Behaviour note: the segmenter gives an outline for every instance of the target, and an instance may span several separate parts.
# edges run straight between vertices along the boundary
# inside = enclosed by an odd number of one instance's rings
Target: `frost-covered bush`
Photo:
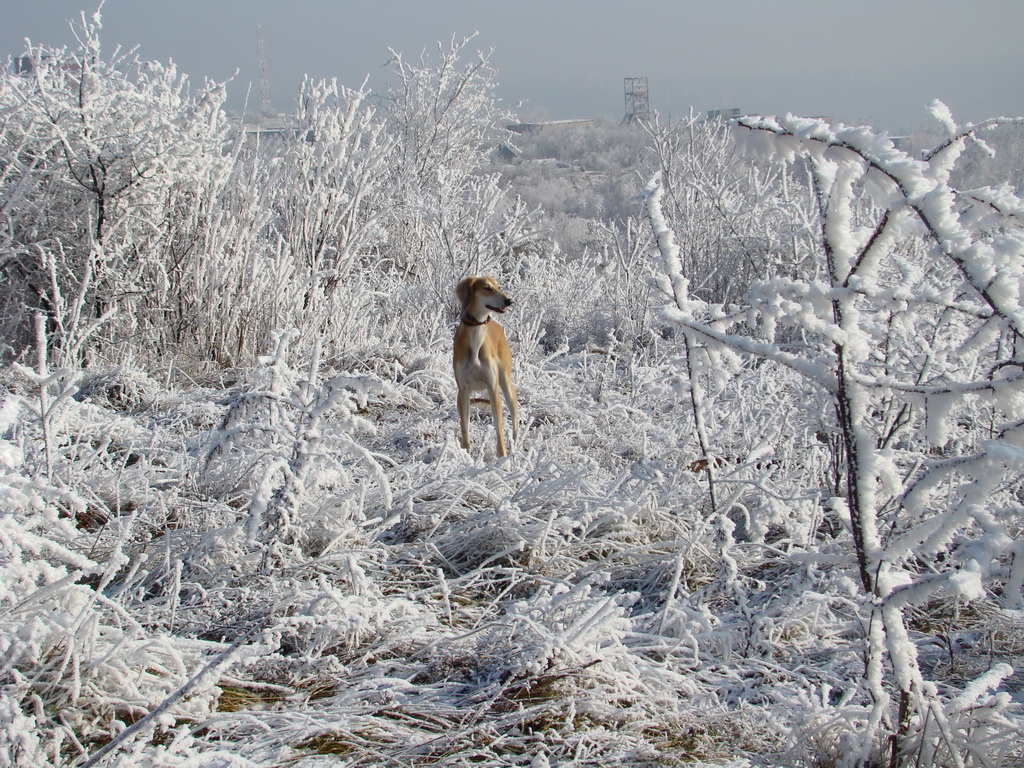
[[[805,200],[798,174],[791,169],[745,161],[738,156],[727,125],[720,121],[706,121],[693,117],[664,125],[657,123],[647,126],[656,168],[662,182],[662,211],[676,234],[679,257],[693,296],[725,306],[739,300],[752,283],[774,274],[800,275],[812,270],[807,255],[814,242],[800,203]]]
[[[358,414],[366,408],[369,396],[383,392],[383,383],[370,376],[338,376],[321,381],[319,345],[315,345],[305,374],[291,367],[290,346],[298,334],[290,330],[278,333],[274,350],[228,406],[226,414],[212,436],[204,461],[204,482],[219,494],[250,493],[247,539],[263,548],[264,564],[282,564],[293,547],[319,550],[325,548],[349,526],[361,521],[368,483],[377,487],[385,505],[390,505],[390,488],[380,461],[354,439],[358,431],[372,431],[372,425]]]
[[[635,203],[629,199],[636,194],[640,175],[650,165],[649,136],[640,126],[615,124],[605,118],[591,122],[566,124],[538,122],[534,128],[511,138],[520,155],[516,161],[497,165],[502,175],[527,202],[542,209],[546,218],[564,213],[593,219],[597,221],[622,223],[634,213]],[[556,241],[566,242],[559,231]]]
[[[494,274],[503,280],[518,269],[521,258],[545,238],[537,225],[535,211],[519,202],[500,182],[489,166],[489,157],[496,143],[504,139],[509,116],[495,96],[496,76],[485,51],[466,56],[471,39],[453,39],[446,45],[439,45],[433,58],[425,52],[415,61],[394,50],[390,64],[397,81],[382,98],[382,111],[396,143],[395,159],[389,179],[391,207],[385,266],[397,270],[406,280],[426,287],[422,300],[447,307],[454,285],[467,274]]]
[[[23,312],[41,309],[48,314],[57,364],[80,363],[98,346],[96,333],[102,332],[105,345],[123,343],[128,335],[136,348],[152,354],[167,344],[165,306],[175,300],[173,272],[195,242],[196,202],[225,171],[229,157],[223,150],[230,130],[222,106],[225,96],[223,84],[207,84],[194,94],[174,66],[140,61],[134,54],[117,51],[105,58],[99,42],[100,15],[82,19],[79,49],[34,47],[28,52],[33,64],[30,74],[0,76],[0,100],[7,105],[0,142],[4,182],[0,190],[6,220],[3,267],[8,298],[22,301],[20,313],[9,303],[4,334],[18,354],[30,337]]]
[[[112,550],[85,547],[79,525],[94,502],[86,496],[29,476],[20,442],[27,437],[18,425],[21,415],[18,400],[7,397],[0,412],[0,541],[0,679],[3,690],[2,716],[5,753],[15,766],[36,766],[79,759],[91,744],[101,743],[154,708],[186,682],[203,653],[201,648],[185,649],[169,636],[148,631],[127,609],[123,593],[113,587],[129,560],[126,546],[133,536],[133,518],[122,522]],[[173,718],[200,719],[210,712],[213,698],[208,686],[172,709]]]
[[[819,432],[836,457],[834,498],[808,498],[839,515],[850,537],[848,566],[860,589],[866,700],[850,764],[865,764],[886,752],[895,763],[913,753],[930,755],[940,730],[948,756],[929,758],[955,763],[982,746],[970,734],[950,735],[958,706],[922,676],[918,650],[908,626],[908,612],[946,593],[968,602],[996,595],[1005,607],[1017,607],[1021,585],[1011,566],[1016,559],[1021,465],[1016,449],[1020,430],[1020,288],[1024,266],[1021,234],[1013,213],[1020,205],[1007,189],[963,193],[949,186],[950,172],[966,145],[993,123],[959,129],[941,104],[933,108],[949,137],[918,160],[871,131],[791,118],[738,121],[737,135],[747,148],[773,158],[806,163],[811,179],[818,246],[815,271],[795,276],[770,276],[749,286],[742,306],[726,306],[697,299],[673,232],[662,213],[663,186],[656,179],[648,189],[649,213],[663,262],[662,290],[674,303],[666,312],[688,341],[683,370],[714,506],[721,506],[720,470],[714,450],[716,398],[706,389],[711,371],[729,371],[738,355],[752,356],[797,371],[817,400],[824,394],[834,412],[823,412]],[[1007,746],[1008,731],[983,737],[996,755]],[[983,707],[1000,706],[985,692]]]

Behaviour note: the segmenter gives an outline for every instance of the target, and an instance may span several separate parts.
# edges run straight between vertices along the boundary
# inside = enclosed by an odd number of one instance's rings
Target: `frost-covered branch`
[[[950,138],[916,160],[881,133],[797,118],[739,118],[734,129],[741,145],[761,158],[803,161],[808,169],[808,192],[815,208],[804,231],[814,237],[814,279],[777,273],[751,285],[742,304],[724,309],[691,301],[674,234],[660,208],[661,193],[656,178],[647,188],[648,215],[661,257],[661,287],[672,303],[662,316],[681,329],[686,342],[699,338],[708,348],[757,357],[790,368],[831,399],[838,457],[833,508],[845,512],[867,614],[866,676],[873,704],[861,754],[868,761],[875,739],[883,737],[893,761],[914,738],[914,722],[926,711],[944,723],[947,713],[933,707],[906,624],[908,606],[925,604],[945,588],[967,600],[983,596],[982,581],[1012,549],[1001,534],[1009,520],[998,502],[1005,479],[1022,465],[1005,439],[1019,422],[1021,332],[1024,328],[1019,285],[1024,275],[1024,243],[1013,217],[1022,207],[1006,187],[964,198],[949,185],[950,173],[964,146],[980,130],[1007,123],[1001,119],[958,130],[946,113]],[[917,559],[941,555],[947,558],[934,574],[918,573]],[[911,447],[915,439],[955,457],[937,459]],[[954,478],[970,479],[941,503],[935,496]],[[894,714],[884,680],[888,663],[898,692]],[[989,533],[973,544],[969,533],[975,526]],[[959,210],[957,200],[968,200],[974,209]],[[990,425],[987,433],[972,426],[981,420]],[[701,434],[702,447],[715,437]]]
[[[1024,241],[1019,237],[1002,238],[990,242],[974,239],[953,206],[958,194],[946,185],[948,169],[962,153],[967,141],[983,130],[1006,124],[1023,124],[1024,118],[997,118],[959,130],[950,122],[948,127],[954,135],[924,155],[924,160],[915,160],[899,149],[885,135],[878,136],[863,128],[840,128],[834,131],[820,121],[791,118],[740,118],[736,125],[752,134],[763,132],[779,138],[782,157],[789,159],[796,146],[807,145],[818,158],[831,163],[852,159],[862,164],[867,175],[874,174],[881,182],[881,195],[896,194],[900,205],[905,206],[926,229],[943,254],[951,260],[994,312],[1008,322],[1018,336],[1024,335],[1024,317],[1014,285],[1024,253]],[[759,143],[755,136],[750,136],[744,141],[751,149]],[[932,108],[940,112],[945,111],[940,103]]]

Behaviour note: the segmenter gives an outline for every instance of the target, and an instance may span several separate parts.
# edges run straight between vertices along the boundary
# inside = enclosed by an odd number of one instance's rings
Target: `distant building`
[[[506,129],[514,133],[523,134],[537,133],[545,129],[553,128],[576,127],[585,127],[592,124],[594,120],[588,119],[567,119],[565,120],[558,120],[520,123],[507,125]]]
[[[54,62],[54,57],[48,53],[43,53],[39,59],[31,55],[25,55],[12,57],[10,61],[9,70],[12,74],[27,77],[32,76],[39,64]],[[81,69],[80,64],[72,58],[67,58],[59,62],[60,69],[67,72],[79,72]]]
[[[722,121],[741,116],[741,109],[733,107],[733,108],[708,110],[706,114],[706,121],[710,122],[717,121]]]
[[[31,56],[21,56],[19,57],[14,57],[11,62],[11,70],[13,74],[22,75],[31,75],[35,68],[34,61]]]
[[[509,162],[517,160],[522,156],[522,151],[510,144],[502,143],[495,148],[495,156],[499,159]]]

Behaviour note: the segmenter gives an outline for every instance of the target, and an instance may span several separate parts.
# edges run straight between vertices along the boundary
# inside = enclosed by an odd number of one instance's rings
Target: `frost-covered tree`
[[[439,45],[435,61],[424,52],[418,61],[410,61],[394,51],[391,66],[399,82],[387,92],[382,104],[390,129],[397,139],[396,163],[391,181],[395,209],[388,251],[396,268],[431,287],[433,302],[447,302],[452,287],[464,274],[488,271],[505,272],[516,260],[517,253],[536,239],[532,214],[503,189],[495,175],[486,173],[487,158],[506,135],[505,125],[510,117],[495,97],[496,75],[485,52],[468,58],[465,53],[472,38],[453,40],[446,46]]]
[[[188,212],[210,177],[223,171],[228,125],[222,109],[224,86],[209,83],[193,96],[186,78],[172,65],[141,61],[131,52],[116,51],[104,57],[100,44],[101,20],[99,10],[77,27],[78,49],[30,48],[31,73],[22,75],[7,74],[0,82],[0,98],[11,107],[3,137],[5,183],[2,203],[9,225],[3,267],[12,285],[27,284],[35,295],[35,304],[48,313],[58,363],[81,361],[88,336],[96,334],[98,323],[121,315],[103,329],[108,343],[120,343],[127,337],[154,352],[162,343],[173,258],[187,252],[189,236],[180,229],[195,222]],[[25,339],[24,321],[9,311],[12,338]]]
[[[276,192],[271,202],[275,216],[273,226],[290,252],[296,268],[291,279],[299,284],[299,305],[289,307],[293,325],[336,344],[338,332],[347,322],[346,297],[339,292],[355,270],[376,271],[384,237],[383,219],[392,207],[389,170],[395,144],[366,102],[367,92],[345,89],[333,81],[306,81],[299,92],[295,129],[285,136],[267,163],[268,182]]]
[[[796,274],[805,266],[806,254],[805,240],[806,222],[794,216],[798,209],[789,195],[789,169],[743,161],[738,155],[727,124],[719,120],[704,120],[692,115],[678,122],[645,124],[664,191],[662,209],[676,236],[683,270],[689,280],[692,295],[725,305],[738,299],[752,282],[777,273]]]
[[[224,366],[253,362],[281,328],[300,328],[308,346],[315,339],[323,340],[332,354],[346,344],[357,344],[360,316],[373,314],[361,274],[377,271],[386,231],[383,220],[393,203],[386,193],[393,141],[366,102],[366,92],[346,89],[334,81],[305,81],[299,91],[297,112],[285,131],[278,134],[241,133],[225,155],[227,173],[212,178],[194,198],[192,209],[181,214],[191,236],[186,250],[169,260],[176,289],[169,308],[174,330],[174,343],[184,357],[211,360]]]
[[[365,289],[348,278],[354,269],[379,269],[385,235],[383,215],[393,208],[391,161],[395,141],[366,102],[366,91],[352,91],[332,82],[306,82],[298,95],[298,109],[287,131],[277,139],[247,133],[224,113],[225,85],[207,84],[195,94],[174,66],[140,60],[133,52],[105,52],[100,45],[100,12],[81,21],[78,49],[31,49],[31,74],[4,73],[0,86],[3,119],[0,214],[4,221],[0,263],[6,277],[2,305],[12,357],[31,343],[31,316],[35,309],[46,311],[56,364],[81,363],[99,348],[98,358],[143,359],[170,369],[178,352],[186,368],[212,361],[223,366],[253,361],[279,327],[302,327],[307,337],[322,336],[332,349],[351,335],[352,318],[367,314]]]
[[[392,51],[391,67],[399,81],[387,93],[383,103],[391,127],[399,141],[400,168],[398,177],[402,184],[415,188],[430,185],[439,169],[468,175],[479,167],[480,157],[491,149],[490,143],[501,136],[508,114],[500,108],[495,95],[496,73],[490,65],[487,53],[479,52],[467,62],[464,58],[471,37],[460,40],[453,38],[447,46],[438,44],[436,62],[424,52],[417,61],[408,61],[401,52]]]
[[[742,145],[758,157],[804,164],[810,174],[817,247],[812,264],[798,275],[780,274],[752,283],[741,306],[730,307],[697,299],[662,207],[664,186],[655,180],[648,188],[649,210],[663,260],[662,289],[674,304],[667,314],[691,344],[687,359],[727,371],[738,354],[796,371],[814,394],[831,404],[832,416],[824,421],[822,439],[836,438],[838,493],[826,505],[845,519],[850,541],[850,569],[860,590],[866,704],[861,722],[850,731],[850,765],[888,764],[970,764],[1001,725],[1006,699],[993,693],[1009,670],[996,670],[957,696],[945,695],[923,675],[908,622],[911,611],[947,598],[969,601],[988,598],[1008,608],[1019,608],[1022,594],[1019,445],[1024,428],[1021,293],[1024,282],[1024,236],[1018,216],[1021,200],[1006,187],[961,192],[950,185],[950,172],[967,145],[1000,120],[960,128],[938,103],[933,108],[948,136],[934,149],[914,158],[874,131],[798,119],[740,119],[735,130]],[[977,734],[963,725],[968,708],[978,724]],[[716,436],[697,423],[702,447]],[[693,364],[687,370],[691,390],[701,382]]]

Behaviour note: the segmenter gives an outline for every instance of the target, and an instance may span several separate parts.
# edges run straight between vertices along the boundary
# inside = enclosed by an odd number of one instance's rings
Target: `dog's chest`
[[[485,327],[463,329],[456,339],[456,349],[455,372],[457,381],[460,385],[475,388],[488,388],[496,376],[498,362],[489,342]]]

